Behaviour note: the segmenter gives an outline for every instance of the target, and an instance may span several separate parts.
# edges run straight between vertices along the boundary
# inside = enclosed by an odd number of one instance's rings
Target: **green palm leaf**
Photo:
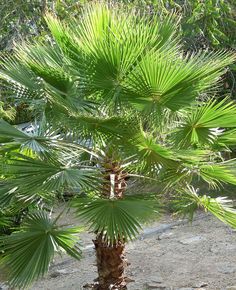
[[[11,225],[11,219],[7,216],[6,215],[0,208],[0,231],[1,233],[1,228],[3,228]]]
[[[195,144],[204,144],[217,142],[217,137],[221,135],[221,131],[217,130],[218,127],[229,128],[235,127],[236,121],[236,107],[234,103],[225,99],[217,103],[217,100],[210,101],[201,105],[198,104],[194,107],[186,111],[183,123],[174,136],[174,140],[177,145],[184,146],[189,146]]]
[[[134,164],[134,167],[139,168],[143,171],[151,172],[156,175],[159,173],[160,168],[164,167],[171,168],[175,167],[175,168],[179,166],[179,162],[178,156],[174,154],[174,153],[171,149],[164,146],[158,143],[155,137],[151,134],[146,133],[142,131],[134,137],[131,141],[132,145],[135,147],[136,151],[137,160]]]
[[[204,195],[202,196],[197,194],[193,187],[188,187],[185,191],[181,190],[175,198],[174,202],[177,213],[183,214],[185,215],[189,214],[191,219],[192,219],[194,213],[199,207],[204,209],[210,212],[218,218],[218,219],[236,229],[236,211],[233,206],[232,201],[224,197],[211,198],[210,196]]]
[[[5,118],[9,120],[14,120],[15,116],[16,116],[16,112],[14,108],[13,107],[9,107],[9,104],[7,107],[9,108],[4,108],[4,103],[0,101],[0,118]]]
[[[141,228],[140,219],[143,219],[145,216],[152,215],[157,212],[157,208],[158,204],[154,197],[149,199],[148,198],[144,199],[133,198],[119,199],[84,199],[80,198],[75,200],[73,204],[76,210],[77,215],[85,220],[89,224],[91,229],[97,233],[101,233],[108,242],[113,243],[123,239],[126,240],[133,239],[139,232]]]
[[[199,169],[198,174],[201,178],[212,186],[215,187],[222,183],[232,184],[236,185],[236,177],[235,164],[235,160],[233,159],[228,161],[220,163],[210,164],[203,164],[199,166]]]
[[[130,137],[135,134],[137,130],[135,120],[132,116],[120,115],[122,116],[100,116],[84,114],[85,115],[80,115],[74,116],[64,121],[62,120],[59,121],[64,129],[68,129],[73,128],[74,135],[79,139],[84,138],[82,139],[89,140],[103,139],[121,138],[125,138]]]
[[[129,76],[126,87],[127,89],[127,100],[135,104],[143,104],[144,108],[151,105],[155,106],[164,106],[174,111],[175,111],[187,106],[196,99],[197,95],[205,90],[213,84],[216,84],[219,77],[223,72],[222,70],[224,66],[233,62],[235,58],[233,54],[222,53],[210,54],[194,55],[185,58],[177,57],[173,62],[173,57],[171,54],[159,53],[155,51],[155,53],[150,53],[140,61],[139,65]]]
[[[3,138],[9,139],[11,140],[15,140],[19,138],[22,139],[22,138],[24,139],[28,138],[28,135],[23,132],[22,132],[18,130],[14,127],[12,126],[2,119],[0,119],[0,137]]]
[[[1,180],[0,187],[0,204],[1,204],[0,208],[4,209],[4,208],[9,206],[14,198],[16,198],[17,187],[15,187],[10,184],[9,185],[6,181],[2,182]]]
[[[34,71],[29,70],[27,66],[23,62],[19,62],[16,57],[10,56],[6,56],[5,54],[0,60],[1,65],[0,76],[3,79],[9,82],[13,85],[16,90],[21,88],[26,90],[30,97],[30,94],[37,96],[41,96],[39,95],[43,93],[39,90],[41,89],[40,83],[37,81],[36,76],[33,72]]]
[[[236,129],[232,129],[230,130],[225,130],[222,132],[221,133],[218,137],[216,141],[216,143],[222,146],[234,146],[236,143]]]
[[[58,152],[66,154],[74,155],[74,158],[78,158],[84,152],[88,152],[91,156],[96,154],[90,149],[78,144],[78,142],[81,136],[77,136],[76,142],[68,138],[66,131],[69,128],[65,127],[61,130],[61,132],[57,129],[53,131],[53,127],[44,126],[43,122],[39,122],[38,124],[35,124],[35,128],[33,133],[28,134],[16,128],[5,121],[0,119],[0,140],[1,146],[0,151],[1,153],[14,151],[17,149],[23,154],[31,156],[35,154],[39,157],[43,159],[56,159],[55,155],[58,155]],[[96,119],[92,118],[92,120],[90,119],[86,122],[86,116],[85,118],[85,122],[88,127],[91,122],[96,128]],[[75,123],[70,122],[70,125],[75,127]],[[102,120],[99,120],[103,124]],[[106,123],[105,119],[103,123]],[[110,122],[114,125],[114,122]],[[83,122],[83,117],[81,122]]]
[[[17,191],[23,195],[26,199],[34,198],[35,194],[42,192],[55,192],[58,190],[62,190],[69,187],[72,190],[83,188],[96,188],[99,183],[99,178],[95,169],[84,169],[76,167],[68,167],[57,160],[52,161],[48,160],[44,161],[19,154],[15,158],[11,158],[7,164],[0,169],[0,173],[7,179],[8,186],[7,186],[5,194],[12,193],[13,188],[17,188]],[[12,186],[11,190],[9,192],[9,186]]]
[[[79,233],[81,229],[77,227],[71,228],[64,228],[56,225],[54,221],[49,219],[45,212],[39,212],[29,215],[22,226],[21,230],[15,232],[9,236],[0,237],[0,248],[2,252],[0,259],[0,263],[4,266],[9,273],[9,281],[12,286],[17,286],[21,288],[24,288],[30,284],[35,280],[43,276],[47,271],[56,251],[63,249],[74,258],[79,259],[81,255],[77,245],[78,239],[79,238],[74,235]]]

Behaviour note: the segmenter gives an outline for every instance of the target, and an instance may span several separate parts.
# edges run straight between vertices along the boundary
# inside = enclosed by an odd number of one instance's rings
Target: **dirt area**
[[[127,276],[136,281],[129,284],[128,290],[156,289],[169,290],[188,290],[195,289],[217,290],[236,289],[236,231],[234,231],[210,215],[203,215],[201,212],[196,218],[192,225],[186,222],[174,220],[170,217],[163,218],[160,222],[156,222],[149,226],[141,236],[136,240],[128,244],[127,249],[127,254],[128,258],[131,263],[127,270]],[[68,257],[57,258],[51,268],[50,272],[46,278],[36,283],[30,290],[56,290],[69,289],[71,290],[82,289],[85,284],[93,281],[96,276],[95,258],[91,243],[91,234],[83,233],[82,238],[86,246],[82,261],[76,261]]]

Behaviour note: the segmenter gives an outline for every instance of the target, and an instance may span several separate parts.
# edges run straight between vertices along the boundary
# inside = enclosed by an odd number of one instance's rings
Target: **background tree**
[[[44,19],[44,15],[48,11],[62,19],[68,18],[70,16],[75,16],[80,13],[81,8],[85,1],[79,1],[71,0],[67,1],[49,0],[50,1],[44,0],[40,1],[36,0],[29,1],[21,0],[16,1],[8,0],[2,0],[0,6],[0,50],[3,54],[6,52],[11,53],[15,46],[26,41],[36,40],[41,41],[50,41],[51,37],[50,32]],[[29,108],[28,104],[20,102],[16,103],[14,100],[14,96],[11,98],[8,93],[1,89],[0,92],[0,100],[3,104],[2,107],[7,111],[15,111],[15,114],[10,115],[5,113],[5,118],[10,118],[11,122],[16,124],[34,120],[34,108]]]
[[[68,190],[74,193],[73,203],[69,203],[95,234],[94,243],[97,257],[98,279],[92,287],[99,289],[126,289],[127,281],[124,270],[127,264],[125,257],[125,243],[136,236],[141,226],[140,220],[156,214],[163,198],[167,192],[176,211],[191,216],[197,208],[204,207],[224,222],[236,228],[236,212],[226,198],[212,198],[205,193],[198,193],[196,188],[198,179],[214,188],[225,183],[235,184],[235,159],[224,161],[221,152],[229,150],[227,146],[236,143],[236,105],[227,99],[217,102],[212,96],[217,88],[225,67],[235,61],[235,55],[226,52],[187,54],[181,50],[176,17],[140,13],[137,9],[127,10],[127,6],[94,4],[87,7],[79,19],[66,20],[65,24],[48,14],[46,20],[54,41],[46,42],[38,41],[32,44],[18,45],[13,55],[2,57],[0,75],[7,89],[12,90],[16,97],[38,106],[38,121],[34,132],[27,134],[1,120],[0,127],[1,181],[0,198],[2,223],[6,223],[9,211],[28,209],[29,213],[18,230],[0,238],[1,255],[0,261],[9,277],[9,284],[23,288],[47,271],[55,250],[62,248],[76,259],[80,257],[74,234],[80,232],[79,228],[61,227],[47,214],[59,195]],[[127,194],[128,178],[143,177],[162,185],[161,194],[142,192],[137,192],[134,196]]]

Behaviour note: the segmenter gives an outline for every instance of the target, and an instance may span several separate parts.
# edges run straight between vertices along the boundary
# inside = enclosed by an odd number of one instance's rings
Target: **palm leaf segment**
[[[225,99],[219,102],[215,100],[206,102],[198,104],[194,107],[189,109],[184,112],[184,116],[181,127],[177,129],[174,139],[177,146],[188,147],[192,145],[203,145],[211,143],[212,144],[224,141],[226,141],[226,145],[228,140],[223,137],[231,136],[234,131],[226,132],[224,134],[224,128],[234,128],[236,123],[236,107],[234,103]]]
[[[81,255],[77,245],[78,237],[74,234],[78,234],[81,230],[77,227],[71,228],[60,227],[55,224],[56,220],[54,221],[49,219],[45,212],[39,212],[32,214],[25,220],[21,230],[15,232],[9,236],[0,237],[0,247],[2,254],[1,253],[0,263],[2,267],[4,265],[5,270],[9,275],[9,281],[12,286],[16,286],[23,289],[35,279],[42,277],[48,270],[50,263],[54,256],[55,251],[64,250],[70,255],[77,259],[79,259]]]
[[[64,153],[69,151],[73,149],[78,155],[82,151],[87,151],[88,149],[75,143],[70,142],[66,142],[66,134],[58,131],[59,130],[50,130],[50,126],[49,128],[38,125],[35,124],[34,132],[29,134],[22,131],[12,126],[8,123],[2,119],[0,119],[0,139],[1,145],[0,152],[7,152],[18,148],[21,152],[26,151],[30,154],[34,153],[38,155],[42,158],[47,156],[43,156],[53,152],[55,153],[59,151]],[[93,154],[92,152],[89,153]]]
[[[0,119],[0,138],[3,142],[0,151],[3,156],[1,160],[2,165],[0,169],[0,175],[5,177],[1,181],[0,199],[2,204],[8,204],[12,199],[16,197],[29,202],[45,193],[54,193],[69,188],[74,191],[87,188],[94,189],[98,182],[98,176],[95,168],[85,167],[80,163],[80,156],[85,152],[89,152],[90,155],[94,155],[91,150],[77,144],[61,140],[63,134],[56,134],[47,136],[35,135],[37,136],[27,134],[15,128],[4,121]]]
[[[199,208],[203,208],[208,211],[214,215],[223,222],[231,226],[231,227],[236,228],[236,211],[232,205],[232,201],[224,197],[212,198],[206,195],[200,195],[195,191],[193,187],[189,187],[185,190],[180,190],[174,201],[174,204],[176,212],[182,214],[186,215],[190,215],[191,220],[194,212]]]
[[[10,158],[7,164],[2,168],[1,172],[7,179],[7,183],[13,187],[17,187],[20,192],[29,198],[32,197],[33,194],[41,192],[54,192],[61,189],[65,188],[69,188],[73,190],[81,188],[85,188],[90,180],[90,185],[94,184],[96,174],[95,170],[81,169],[70,167],[68,168],[63,164],[58,161],[51,162],[47,162],[28,157],[19,154],[14,157]]]
[[[124,199],[85,199],[79,198],[73,202],[73,206],[75,207],[77,215],[85,220],[90,226],[90,227],[94,232],[99,233],[103,236],[104,240],[111,244],[115,243],[121,240],[125,240],[126,241],[132,239],[137,236],[141,228],[140,220],[141,221],[156,214],[159,210],[159,206],[155,196],[149,196],[145,198],[142,196],[130,197],[130,196]]]

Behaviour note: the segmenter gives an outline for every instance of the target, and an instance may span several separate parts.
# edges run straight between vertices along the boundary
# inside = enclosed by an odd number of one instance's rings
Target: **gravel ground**
[[[234,231],[210,215],[202,215],[202,212],[192,224],[181,221],[174,220],[170,217],[163,218],[160,222],[156,222],[151,225],[140,238],[128,244],[127,249],[127,256],[131,264],[127,269],[127,276],[136,281],[129,284],[128,290],[156,289],[169,290],[190,290],[194,289],[211,290],[232,290],[236,289],[236,231]],[[83,285],[92,282],[96,275],[95,259],[92,247],[87,246],[82,261],[76,261],[67,257],[56,258],[47,277],[36,283],[30,290],[54,290],[71,289],[69,290],[83,289]],[[91,244],[91,234],[83,233],[82,238],[85,245]]]

